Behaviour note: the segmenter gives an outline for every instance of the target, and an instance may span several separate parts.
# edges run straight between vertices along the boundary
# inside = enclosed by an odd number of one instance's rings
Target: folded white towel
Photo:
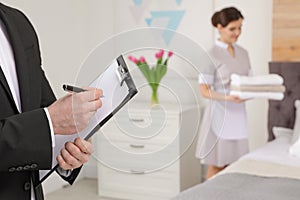
[[[282,100],[284,98],[284,94],[279,92],[253,92],[235,91],[230,91],[230,95],[232,95],[240,97],[242,99],[262,98],[267,99],[278,100]]]
[[[239,86],[231,85],[230,88],[232,90],[238,91],[251,92],[285,92],[286,89],[285,86],[281,85],[258,85],[252,86],[254,85],[248,86],[250,85],[244,86],[246,85]]]
[[[239,86],[244,85],[279,85],[283,84],[283,79],[280,75],[276,74],[272,74],[256,76],[243,76],[235,74],[232,74],[231,77],[231,85]]]

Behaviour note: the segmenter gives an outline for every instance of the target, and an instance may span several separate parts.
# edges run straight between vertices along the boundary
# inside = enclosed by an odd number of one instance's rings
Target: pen
[[[63,90],[66,91],[76,92],[77,93],[87,91],[81,88],[69,85],[64,84],[63,86]]]
[[[87,91],[81,88],[65,84],[63,84],[63,90],[65,91],[76,92],[77,93]],[[104,98],[104,95],[103,95],[99,98]]]

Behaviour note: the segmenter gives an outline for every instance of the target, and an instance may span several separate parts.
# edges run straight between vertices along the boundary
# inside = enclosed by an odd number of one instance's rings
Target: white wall
[[[3,0],[2,2],[20,9],[27,15],[33,24],[38,34],[40,42],[42,54],[43,67],[50,82],[58,98],[64,94],[61,87],[63,83],[74,83],[77,74],[81,64],[86,58],[91,50],[104,40],[112,35],[113,31],[113,23],[111,23],[113,19],[112,10],[112,1],[102,0],[90,0],[86,1],[80,0],[54,0],[50,1],[28,0]]]

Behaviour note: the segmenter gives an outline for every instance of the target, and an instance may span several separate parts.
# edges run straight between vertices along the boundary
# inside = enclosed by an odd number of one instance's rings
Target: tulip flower
[[[164,51],[165,50],[161,50],[155,54],[155,56],[157,59],[161,59],[163,57]]]
[[[145,57],[141,56],[139,61],[142,63],[145,63],[146,62]]]
[[[132,56],[129,56],[128,59],[136,64],[138,63],[138,59]]]
[[[158,98],[157,91],[161,80],[165,75],[167,71],[167,66],[169,58],[173,55],[173,52],[171,51],[168,52],[168,56],[163,62],[164,50],[162,49],[155,53],[155,58],[157,59],[156,66],[150,67],[149,66],[144,56],[141,56],[139,60],[133,56],[128,56],[128,59],[137,65],[140,70],[148,82],[148,83],[152,90],[152,93],[151,104],[157,104],[159,103]]]

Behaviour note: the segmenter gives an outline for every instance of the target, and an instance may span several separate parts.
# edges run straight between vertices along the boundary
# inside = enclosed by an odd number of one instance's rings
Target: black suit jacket
[[[6,27],[10,43],[12,47],[15,60],[17,75],[19,84],[22,112],[19,114],[3,72],[0,67],[0,200],[30,200],[31,196],[31,179],[34,183],[38,178],[38,170],[51,168],[52,154],[52,145],[48,121],[43,108],[48,106],[55,101],[55,97],[41,67],[41,60],[38,40],[35,32],[31,24],[24,14],[13,8],[4,5],[0,3],[0,18]],[[37,186],[35,190],[37,200],[43,199],[43,195],[41,186]],[[72,175],[65,179],[72,184],[79,172],[79,170],[73,170]]]

